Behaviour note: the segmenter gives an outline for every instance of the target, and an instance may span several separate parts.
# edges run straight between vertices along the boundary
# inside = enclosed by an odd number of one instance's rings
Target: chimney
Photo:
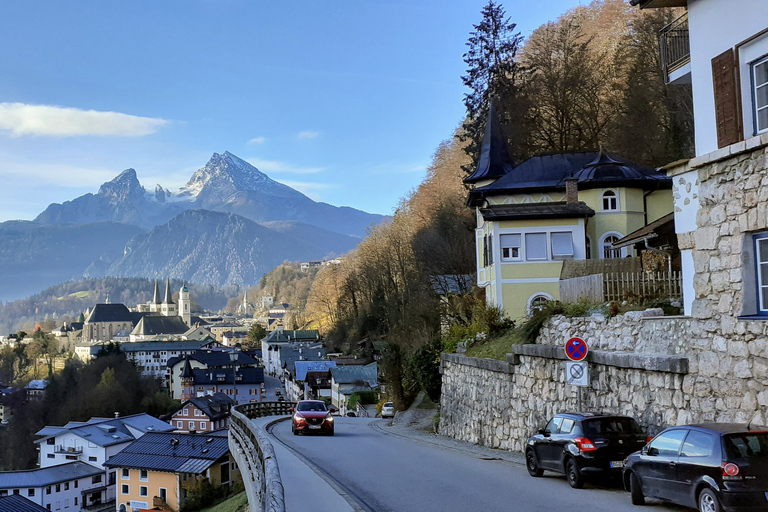
[[[578,193],[577,184],[578,178],[573,177],[565,178],[566,192],[566,204],[574,204],[578,202]]]
[[[120,417],[120,413],[118,412],[116,412],[115,411],[114,416],[116,419]]]

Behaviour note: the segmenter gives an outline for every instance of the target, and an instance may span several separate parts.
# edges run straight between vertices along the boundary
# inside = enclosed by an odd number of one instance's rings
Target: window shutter
[[[737,142],[742,139],[740,124],[739,108],[734,53],[731,48],[712,59],[712,70],[718,147],[721,148]]]

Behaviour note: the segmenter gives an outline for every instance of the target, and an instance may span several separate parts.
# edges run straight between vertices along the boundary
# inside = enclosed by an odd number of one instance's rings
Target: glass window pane
[[[760,263],[759,265],[760,283],[758,284],[764,285],[768,285],[768,263]]]
[[[531,233],[525,235],[526,249],[526,259],[533,260],[547,260],[546,233]]]
[[[570,231],[565,233],[552,233],[551,238],[553,256],[573,256],[573,250],[572,237]]]
[[[658,436],[650,443],[650,448],[655,448],[660,456],[676,456],[678,453],[684,437],[688,430],[674,430]]]
[[[768,310],[768,286],[764,286],[760,288],[761,300],[761,310],[765,311]]]
[[[758,86],[768,82],[768,60],[758,64],[754,67],[755,73],[755,85]]]
[[[762,238],[757,241],[759,256],[758,261],[762,263],[764,262],[768,262],[768,238]]]
[[[757,119],[758,131],[765,130],[768,126],[768,108],[765,108],[757,112]]]
[[[705,457],[709,456],[713,453],[714,445],[714,437],[706,433],[695,431],[691,431],[685,440],[681,454],[682,456],[695,457]]]
[[[768,85],[763,85],[765,86],[758,87],[756,93],[756,104],[757,108],[763,107],[768,105]]]
[[[561,424],[560,433],[566,434],[564,433],[570,433],[574,424],[574,420],[565,418]]]

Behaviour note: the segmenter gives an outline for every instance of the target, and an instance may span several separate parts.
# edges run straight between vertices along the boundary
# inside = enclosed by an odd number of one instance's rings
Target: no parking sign
[[[581,361],[585,359],[587,355],[588,351],[588,347],[585,341],[577,337],[573,337],[566,342],[565,349],[566,355],[570,360],[575,361]]]

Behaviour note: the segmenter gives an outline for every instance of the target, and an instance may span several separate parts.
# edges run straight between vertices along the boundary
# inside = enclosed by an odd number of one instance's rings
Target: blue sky
[[[294,0],[158,0],[65,2],[49,1],[4,2],[0,26],[0,221],[33,218],[52,202],[62,202],[93,191],[128,167],[135,168],[142,184],[151,190],[158,183],[174,192],[216,152],[228,151],[252,163],[272,178],[296,188],[316,200],[391,215],[399,200],[420,183],[438,143],[450,137],[463,118],[462,58],[467,37],[487,0]],[[549,0],[542,2],[507,0],[501,4],[524,36],[578,4],[580,0]]]

